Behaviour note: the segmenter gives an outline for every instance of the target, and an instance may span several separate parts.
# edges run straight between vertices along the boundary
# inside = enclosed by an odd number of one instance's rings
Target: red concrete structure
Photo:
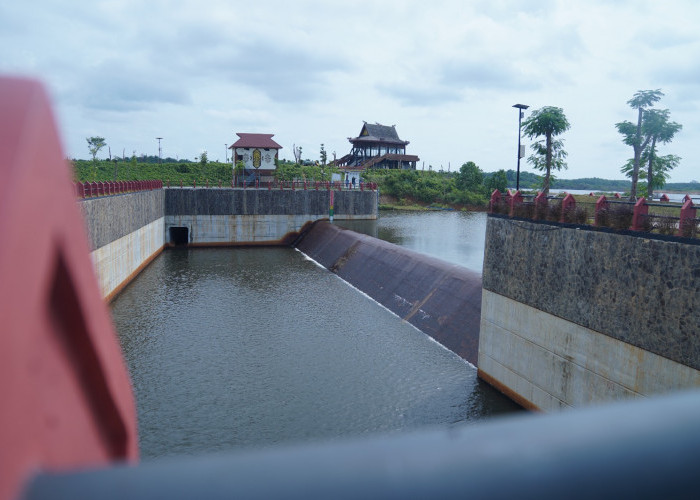
[[[87,239],[76,199],[76,189],[62,150],[47,95],[39,83],[26,79],[0,78],[0,199],[0,399],[0,500],[16,497],[28,479],[39,470],[58,471],[105,464],[117,460],[135,461],[138,457],[136,411],[129,378],[106,304],[102,301],[90,259]]]

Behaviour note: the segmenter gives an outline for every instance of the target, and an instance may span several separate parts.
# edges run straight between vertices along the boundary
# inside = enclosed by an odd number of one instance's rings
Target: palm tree
[[[553,164],[554,142],[553,138],[569,129],[570,125],[562,109],[557,107],[547,106],[533,112],[529,118],[523,122],[523,133],[531,139],[542,136],[545,137],[544,151],[545,155],[544,167],[545,173],[543,189],[544,195],[548,194],[550,181],[551,171]],[[556,167],[560,168],[565,164],[558,161]]]
[[[682,129],[682,125],[669,121],[670,114],[669,110],[657,110],[653,109],[645,111],[644,115],[643,132],[646,142],[648,142],[647,157],[648,164],[647,171],[648,188],[647,189],[647,196],[651,200],[653,196],[654,182],[653,183],[656,159],[656,143],[667,143],[671,141],[677,132]],[[677,161],[674,165],[673,166],[677,165]]]
[[[644,111],[658,101],[664,94],[658,89],[654,90],[641,90],[635,93],[633,98],[626,102],[632,108],[638,110],[638,119],[636,125],[628,121],[624,121],[616,124],[616,128],[624,137],[623,142],[633,147],[634,153],[632,177],[632,184],[630,192],[630,200],[636,198],[641,155],[651,139],[650,137],[643,138],[642,128],[643,124]]]

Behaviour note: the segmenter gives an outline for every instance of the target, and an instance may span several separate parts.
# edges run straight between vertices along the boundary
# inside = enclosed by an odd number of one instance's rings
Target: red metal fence
[[[317,181],[281,181],[261,182],[257,180],[250,182],[240,182],[235,186],[231,186],[241,189],[257,189],[280,190],[330,190],[339,191],[343,190],[352,191],[363,191],[367,190],[372,191],[377,191],[377,183],[360,183],[358,187],[348,183],[339,182]],[[191,185],[185,184],[181,181],[171,186],[170,180],[166,182],[166,187],[178,187],[182,188],[187,187],[198,188],[196,179]],[[200,187],[205,188],[215,187],[206,180],[205,184],[200,184]],[[222,182],[218,181],[218,187],[222,188]]]
[[[578,201],[569,193],[564,198],[548,197],[541,193],[534,197],[524,195],[519,191],[514,193],[509,190],[503,194],[495,190],[490,197],[489,212],[504,214],[515,217],[579,224],[588,224],[601,227],[609,227],[614,229],[653,232],[660,234],[694,237],[700,237],[700,221],[697,217],[697,209],[690,196],[686,195],[681,204],[668,202],[668,197],[663,197],[660,203],[647,202],[643,197],[634,202],[620,200],[618,194],[614,200],[602,195],[594,202],[589,203]]]
[[[84,198],[111,195],[132,192],[159,189],[163,189],[163,182],[159,180],[144,180],[140,181],[126,181],[104,182],[86,182],[82,183],[78,182],[74,183],[76,194],[79,198]]]

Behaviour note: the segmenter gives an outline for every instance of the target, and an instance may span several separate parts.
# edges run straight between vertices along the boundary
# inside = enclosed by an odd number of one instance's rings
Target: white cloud
[[[700,4],[691,0],[604,2],[481,0],[394,1],[345,3],[310,0],[278,1],[142,2],[134,0],[61,2],[40,0],[7,3],[0,8],[0,72],[34,75],[45,81],[54,97],[69,155],[86,157],[85,136],[102,134],[115,151],[157,152],[156,136],[163,137],[164,155],[192,158],[204,148],[223,158],[224,144],[233,142],[236,132],[273,132],[290,158],[292,144],[301,145],[310,157],[317,157],[321,142],[340,157],[350,149],[347,137],[357,135],[363,120],[395,124],[402,138],[411,141],[409,150],[428,164],[456,167],[471,159],[487,171],[514,167],[518,117],[511,104],[522,101],[534,109],[547,105],[562,106],[573,128],[564,135],[570,168],[561,177],[622,177],[618,169],[632,153],[621,142],[613,123],[635,117],[626,102],[638,89],[661,88],[667,95],[661,102],[685,128],[666,149],[684,158],[671,180],[697,179],[698,131],[700,37],[694,22],[700,18]]]

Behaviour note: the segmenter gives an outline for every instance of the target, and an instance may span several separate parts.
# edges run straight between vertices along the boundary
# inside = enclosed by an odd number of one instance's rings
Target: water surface
[[[487,213],[481,212],[440,211],[381,211],[378,220],[335,221],[337,225],[378,238],[445,261],[463,266],[471,270],[482,273]]]
[[[451,425],[518,408],[514,404],[476,378],[476,369],[297,251],[289,248],[231,248],[223,249],[178,249],[165,251],[113,302],[112,311],[135,388],[142,456],[147,459],[179,454],[194,454],[312,440],[341,438],[380,432],[394,432],[430,425]]]

